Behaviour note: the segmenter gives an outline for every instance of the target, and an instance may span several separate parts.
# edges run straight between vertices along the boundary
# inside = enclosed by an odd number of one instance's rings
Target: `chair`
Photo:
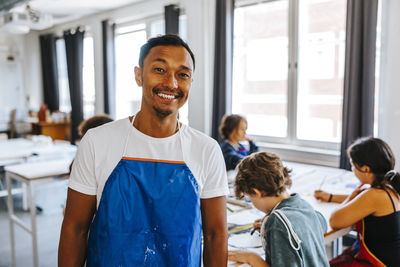
[[[15,138],[16,136],[16,119],[17,109],[13,109],[10,113],[9,129],[9,138]]]

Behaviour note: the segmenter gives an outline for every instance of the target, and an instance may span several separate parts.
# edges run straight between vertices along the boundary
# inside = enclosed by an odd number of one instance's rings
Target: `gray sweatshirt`
[[[288,235],[289,229],[286,228],[281,216],[275,212],[270,215],[264,224],[265,252],[265,261],[273,267],[298,267],[302,266],[307,267],[311,266],[322,267],[328,267],[329,265],[324,244],[324,238],[323,236],[327,229],[327,225],[323,216],[297,194],[292,194],[290,198],[282,200],[275,209],[284,214],[290,222],[295,233],[301,241],[299,250],[294,249],[299,246],[291,233],[292,244],[290,243]]]

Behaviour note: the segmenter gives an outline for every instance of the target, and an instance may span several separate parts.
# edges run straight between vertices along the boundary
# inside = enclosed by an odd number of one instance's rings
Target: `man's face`
[[[187,100],[192,82],[193,68],[193,62],[189,53],[184,47],[170,46],[157,46],[152,48],[144,60],[142,68],[135,67],[135,77],[137,84],[143,88],[142,106],[142,110],[153,112],[160,118],[164,118],[172,114],[177,114],[180,107],[182,107]]]

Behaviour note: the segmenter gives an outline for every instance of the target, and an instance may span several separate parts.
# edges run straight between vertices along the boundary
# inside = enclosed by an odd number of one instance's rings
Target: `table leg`
[[[332,242],[331,252],[332,254],[332,258],[334,258],[341,254],[343,249],[343,239],[344,238],[340,237],[336,239]]]
[[[38,261],[38,254],[37,237],[36,218],[36,208],[34,194],[34,189],[31,183],[29,182],[27,186],[28,188],[29,199],[30,205],[31,225],[32,242],[32,246],[33,258],[34,267],[38,267],[39,266]]]
[[[12,217],[14,214],[14,210],[12,194],[12,185],[11,180],[8,174],[6,172],[6,180],[8,195],[8,212],[9,216],[10,234],[11,256],[11,261],[12,267],[15,267],[15,242],[14,223]]]
[[[22,183],[22,202],[23,210],[27,211],[28,209],[28,202],[27,189],[27,185],[24,183]]]

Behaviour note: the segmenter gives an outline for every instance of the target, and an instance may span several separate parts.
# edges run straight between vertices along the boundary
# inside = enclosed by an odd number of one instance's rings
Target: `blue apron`
[[[181,162],[135,158],[129,158],[123,156],[107,180],[104,187],[98,210],[90,228],[87,256],[87,266],[119,266],[200,266],[201,260],[201,242],[202,232],[200,202],[197,182],[186,164]],[[182,148],[182,141],[179,128],[180,143]],[[127,140],[125,145],[124,154],[126,149]],[[127,139],[129,141],[130,131]]]

